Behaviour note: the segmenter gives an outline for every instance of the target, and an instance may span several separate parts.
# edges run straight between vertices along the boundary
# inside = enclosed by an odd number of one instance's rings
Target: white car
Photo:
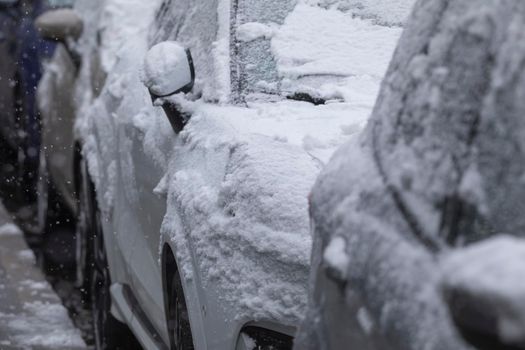
[[[173,0],[154,1],[124,0],[77,0],[74,12],[49,13],[39,20],[42,31],[63,41],[65,49],[59,51],[41,83],[39,97],[46,136],[42,151],[41,179],[49,179],[61,198],[78,213],[77,246],[79,286],[90,286],[97,349],[130,348],[123,326],[128,326],[145,349],[291,349],[295,331],[306,310],[311,241],[307,197],[317,175],[336,147],[365,124],[401,29],[398,25],[384,25],[368,16],[352,1],[275,1]],[[65,91],[73,102],[76,116],[60,114],[61,102],[51,96],[64,96]],[[40,213],[44,224],[50,204],[42,200]],[[83,34],[76,40],[67,37],[69,27],[75,33],[83,26]]]

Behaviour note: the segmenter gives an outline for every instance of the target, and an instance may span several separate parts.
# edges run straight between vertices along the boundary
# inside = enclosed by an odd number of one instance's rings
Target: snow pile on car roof
[[[4,314],[0,313],[0,319],[4,327],[13,334],[13,345],[23,347],[47,347],[57,349],[75,348],[82,349],[86,347],[81,337],[80,331],[73,326],[65,308],[60,303],[46,303],[38,301],[30,303],[24,303],[23,308],[23,312],[19,314]],[[28,285],[23,288],[29,289],[33,285]],[[11,344],[0,344],[0,346]]]

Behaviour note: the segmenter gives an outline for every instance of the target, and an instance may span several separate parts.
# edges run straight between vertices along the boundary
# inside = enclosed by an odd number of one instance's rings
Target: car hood
[[[308,195],[324,161],[350,131],[359,131],[368,113],[348,113],[348,106],[338,105],[316,107],[310,104],[288,101],[278,103],[256,104],[246,107],[227,107],[179,99],[180,107],[192,116],[184,130],[180,133],[164,179],[157,190],[166,192],[168,196],[168,211],[161,230],[169,236],[177,248],[178,257],[184,276],[189,279],[198,278],[233,309],[226,311],[232,318],[272,321],[287,325],[297,325],[305,311],[311,247],[308,212]],[[319,128],[324,119],[332,122],[333,128]],[[196,277],[192,271],[198,271]]]

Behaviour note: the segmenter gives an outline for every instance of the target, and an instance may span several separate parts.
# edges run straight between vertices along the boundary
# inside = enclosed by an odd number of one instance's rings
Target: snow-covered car
[[[365,125],[401,30],[402,19],[384,23],[358,1],[322,1],[296,0],[252,1],[169,0],[155,1],[123,0],[77,0],[74,11],[50,12],[38,21],[44,34],[63,40],[39,87],[39,103],[44,121],[45,141],[42,148],[40,210],[43,227],[52,214],[51,197],[62,197],[62,203],[77,213],[77,255],[78,285],[90,291],[97,349],[127,348],[124,323],[146,349],[291,349],[294,333],[306,309],[311,246],[307,196],[320,170],[336,148]],[[79,28],[84,29],[77,41],[73,39]]]
[[[522,1],[422,0],[416,3],[384,80],[371,119],[363,132],[337,151],[318,179],[311,195],[311,214],[314,236],[310,306],[296,340],[298,349],[366,349],[410,350],[523,349],[525,344],[523,271],[525,267],[524,242],[518,238],[501,234],[523,237],[525,221],[523,180],[525,147],[523,142],[525,85],[523,65],[525,53],[521,38],[525,32],[525,5]]]
[[[1,80],[0,89],[0,105],[2,112],[0,116],[1,120],[0,134],[4,154],[11,149],[14,151],[17,147],[16,139],[15,112],[16,103],[15,96],[16,91],[13,85],[16,71],[15,65],[16,61],[16,47],[13,42],[15,37],[16,25],[16,17],[12,14],[14,5],[8,1],[8,3],[0,2],[0,73]]]

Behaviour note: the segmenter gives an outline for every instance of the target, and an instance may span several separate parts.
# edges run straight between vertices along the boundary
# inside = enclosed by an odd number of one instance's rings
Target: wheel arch
[[[169,297],[171,288],[173,287],[173,277],[178,274],[180,281],[188,312],[193,339],[193,343],[196,349],[207,349],[205,331],[204,320],[201,313],[202,308],[201,301],[199,297],[200,294],[193,280],[189,282],[184,279],[180,270],[177,261],[174,247],[168,242],[164,242],[162,246],[161,255],[162,277],[162,283],[164,303],[164,310],[166,322],[166,330],[169,332],[168,322],[170,322],[169,314],[170,302]],[[171,337],[168,333],[169,341],[173,342]],[[173,343],[169,348],[174,349]]]

